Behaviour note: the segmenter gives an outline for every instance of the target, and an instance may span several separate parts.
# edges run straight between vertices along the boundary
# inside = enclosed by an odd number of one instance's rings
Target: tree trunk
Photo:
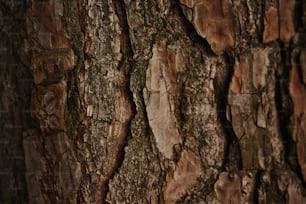
[[[0,103],[1,113],[1,159],[0,202],[11,203],[202,203],[306,203],[306,35],[306,3],[298,0],[253,1],[249,0],[180,0],[136,1],[124,0],[57,0],[7,1],[1,0],[1,97]]]

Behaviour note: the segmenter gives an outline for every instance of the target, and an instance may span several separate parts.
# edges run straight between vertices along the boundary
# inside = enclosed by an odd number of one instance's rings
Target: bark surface
[[[262,0],[258,1],[200,0],[102,0],[57,0],[1,1],[1,72],[1,98],[0,102],[1,158],[0,202],[11,203],[226,203],[306,203],[306,35],[306,3],[298,0]]]

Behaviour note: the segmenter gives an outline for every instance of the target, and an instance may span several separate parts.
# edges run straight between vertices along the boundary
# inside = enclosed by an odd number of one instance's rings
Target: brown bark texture
[[[0,0],[1,42],[0,97],[0,203],[194,203],[220,204],[241,203],[306,203],[306,2],[298,0],[65,0]]]

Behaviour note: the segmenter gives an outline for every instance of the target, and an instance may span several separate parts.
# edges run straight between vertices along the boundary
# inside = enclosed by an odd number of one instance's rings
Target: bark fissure
[[[206,39],[205,39],[199,35],[193,25],[186,17],[183,12],[180,4],[176,1],[171,1],[172,5],[172,10],[174,11],[175,15],[179,22],[181,22],[182,25],[187,36],[189,37],[191,41],[202,48],[207,56],[215,56],[215,55]]]
[[[305,8],[303,8],[304,4],[306,4],[302,1],[304,0],[296,0],[295,6],[294,11],[295,9],[294,16],[294,23],[296,31],[302,31],[303,26],[304,26],[305,29],[305,25],[303,25],[303,17],[304,14],[303,13]]]
[[[215,0],[82,0],[78,1],[58,0],[0,1],[0,35],[3,39],[0,43],[0,114],[0,153],[1,159],[0,202],[15,203],[198,203],[306,203],[306,174],[305,116],[306,108],[306,55],[305,46],[306,4],[301,0]],[[25,28],[26,34],[18,32]],[[22,176],[19,171],[26,171]],[[20,55],[18,50],[22,43]]]
[[[261,175],[263,171],[257,171],[255,175],[254,188],[253,186],[254,191],[253,196],[252,195],[254,203],[258,204],[259,202],[259,198],[260,194],[259,189],[261,185],[260,178],[261,180]]]
[[[262,42],[264,38],[263,39],[264,28],[265,30],[264,25],[265,19],[265,15],[266,14],[262,15],[258,18],[260,18],[260,28],[259,32],[262,34],[258,35],[261,37],[258,39],[261,43]],[[262,0],[261,3],[262,7],[261,8],[261,12],[264,13],[265,13],[266,1],[267,0]]]
[[[136,106],[133,100],[133,96],[132,92],[130,88],[130,75],[132,67],[131,62],[133,56],[133,52],[129,35],[129,27],[127,21],[126,11],[124,6],[124,2],[121,0],[112,0],[114,10],[119,20],[119,24],[121,28],[120,41],[120,51],[123,55],[118,63],[117,68],[122,73],[124,77],[122,87],[120,88],[124,95],[125,94],[132,106],[132,111],[131,116],[127,125],[126,135],[123,141],[123,143],[119,150],[116,163],[114,165],[112,170],[109,174],[104,186],[104,190],[102,195],[102,199],[103,203],[107,203],[106,197],[109,192],[109,183],[119,171],[122,165],[125,158],[125,153],[124,149],[128,144],[128,140],[131,135],[131,122],[134,118],[136,114]]]
[[[217,105],[218,113],[218,117],[220,121],[222,128],[225,133],[226,141],[225,145],[224,158],[222,166],[222,171],[230,171],[228,172],[234,171],[241,170],[242,166],[241,155],[240,151],[239,142],[231,124],[228,120],[226,115],[228,102],[227,99],[227,94],[229,91],[230,85],[234,72],[234,60],[226,52],[223,56],[226,64],[219,70],[217,70],[216,76],[214,80],[215,94]]]
[[[281,65],[280,71],[275,73],[275,74],[278,79],[276,82],[275,97],[276,107],[279,115],[278,120],[279,122],[280,134],[282,138],[284,146],[284,158],[286,162],[294,172],[298,172],[298,165],[296,157],[296,151],[295,144],[291,136],[292,134],[292,130],[290,127],[292,123],[291,115],[293,114],[292,104],[288,87],[289,87],[289,82],[290,58],[289,54],[290,52],[286,50],[284,44],[280,42],[279,45],[280,45]]]

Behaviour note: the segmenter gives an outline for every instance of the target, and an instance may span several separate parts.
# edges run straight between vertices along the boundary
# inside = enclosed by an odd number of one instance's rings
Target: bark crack
[[[288,88],[289,86],[289,72],[290,68],[287,64],[288,60],[289,60],[288,53],[284,48],[283,44],[280,42],[281,58],[281,65],[283,68],[283,73],[274,73],[279,80],[276,81],[275,90],[275,100],[277,112],[279,117],[278,118],[280,133],[283,141],[284,147],[285,160],[287,164],[289,164],[290,168],[296,171],[297,163],[296,155],[291,155],[296,152],[294,142],[290,136],[291,134],[287,124],[290,124],[290,116],[293,112],[292,108],[292,102],[290,99],[290,103],[286,102],[286,98],[290,96]]]
[[[133,100],[133,94],[130,88],[130,78],[131,70],[132,64],[131,66],[131,61],[133,54],[133,52],[129,35],[129,27],[128,25],[126,11],[124,6],[124,2],[121,0],[112,0],[113,7],[116,14],[119,20],[119,24],[121,29],[120,40],[120,50],[122,57],[118,64],[117,69],[122,73],[124,77],[124,81],[121,87],[120,86],[121,91],[129,101],[132,107],[132,115],[128,123],[128,129],[123,143],[118,154],[117,160],[112,170],[107,177],[107,181],[104,184],[104,190],[102,194],[102,202],[107,203],[106,199],[109,192],[109,183],[119,171],[123,163],[125,156],[124,148],[127,146],[129,137],[131,136],[131,122],[136,114],[136,106]]]
[[[225,133],[226,141],[224,154],[224,158],[222,166],[222,170],[236,171],[242,168],[241,153],[239,145],[239,142],[231,124],[226,117],[226,107],[228,103],[227,99],[227,95],[229,90],[230,83],[234,72],[234,66],[233,68],[234,61],[226,52],[223,57],[224,57],[226,63],[223,68],[225,70],[220,70],[216,74],[214,81],[215,96],[216,98],[219,122],[221,123],[221,127]]]
[[[215,55],[206,39],[202,38],[197,32],[192,23],[190,22],[189,21],[184,14],[180,5],[177,1],[172,1],[172,7],[171,7],[174,13],[178,20],[181,24],[186,34],[192,42],[198,45],[202,48],[203,48],[204,52],[208,57],[211,56],[215,56]]]

